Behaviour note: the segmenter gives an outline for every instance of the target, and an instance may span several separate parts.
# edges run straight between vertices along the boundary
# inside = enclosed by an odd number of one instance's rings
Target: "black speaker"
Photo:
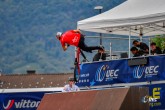
[[[126,53],[122,53],[120,54],[121,58],[128,58],[128,54],[125,52]]]
[[[148,57],[141,57],[139,58],[134,58],[128,59],[128,65],[131,66],[140,65],[144,65],[148,64]]]

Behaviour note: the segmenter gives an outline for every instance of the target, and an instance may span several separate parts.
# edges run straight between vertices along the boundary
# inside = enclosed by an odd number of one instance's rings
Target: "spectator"
[[[147,46],[148,45],[142,42],[140,42],[136,40],[134,40],[133,43],[134,46],[140,48],[140,50],[139,51],[144,53],[142,54],[148,54],[149,52],[149,47]]]
[[[132,57],[138,57],[143,55],[143,53],[139,51],[136,47],[132,47],[130,50],[134,56]]]
[[[93,58],[93,62],[94,61],[106,60],[106,54],[103,46],[103,49],[99,49],[98,52],[98,54],[97,52]]]
[[[156,46],[156,44],[157,43],[153,42],[150,44],[151,50],[151,54],[153,55],[158,54],[162,54],[162,52],[160,48]]]
[[[66,85],[64,87],[62,91],[63,92],[69,92],[80,91],[79,87],[76,85],[75,84],[75,79],[71,77],[70,77],[68,81],[69,83]]]
[[[163,54],[165,54],[165,50],[164,48]]]

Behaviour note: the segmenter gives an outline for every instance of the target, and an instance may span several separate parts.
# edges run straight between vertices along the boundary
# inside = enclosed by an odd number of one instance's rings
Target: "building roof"
[[[20,75],[16,74],[12,75],[0,75],[0,89],[17,88],[35,88],[52,87],[63,87],[67,82],[69,77],[73,77],[73,73],[64,73],[66,74],[62,73],[64,74],[26,74]]]

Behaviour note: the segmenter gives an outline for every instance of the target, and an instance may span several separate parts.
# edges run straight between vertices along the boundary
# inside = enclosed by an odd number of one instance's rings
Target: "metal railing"
[[[136,40],[138,39],[142,41],[143,40],[147,40],[148,41],[149,49],[149,55],[151,55],[150,50],[151,50],[150,46],[151,40],[152,37],[147,37],[149,38],[144,37],[146,38],[139,38],[141,37],[137,38],[133,37],[134,38],[129,39],[131,38],[116,37],[112,37],[102,36],[103,39],[109,39],[122,40],[127,40],[131,41]],[[109,42],[109,50],[106,50],[107,53],[109,53],[110,59],[108,60],[111,60],[113,55],[113,53],[126,53],[124,52],[128,53],[128,58],[131,58],[130,47],[128,51],[122,51],[124,50],[118,51],[112,51],[112,47],[113,43],[111,42]],[[84,36],[87,38],[98,38],[99,40],[100,36]],[[129,41],[129,48],[131,44],[130,43]]]

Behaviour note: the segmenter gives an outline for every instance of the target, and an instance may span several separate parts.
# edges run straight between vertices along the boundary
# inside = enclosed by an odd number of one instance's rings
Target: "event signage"
[[[152,84],[152,82],[159,81],[164,81],[165,79],[165,56],[163,55],[159,56],[149,56],[148,59],[148,63],[143,65],[137,65],[129,66],[128,64],[128,60],[130,59],[125,59],[106,61],[101,62],[85,63],[81,64],[80,66],[81,72],[80,70],[79,80],[77,83],[78,87],[95,86],[107,85],[118,84],[127,84],[144,82],[151,82],[151,84],[149,83],[149,85],[143,85],[149,87],[149,96],[144,96],[142,100],[142,103],[149,103],[150,107],[150,110],[161,109],[165,109],[165,84]]]
[[[160,109],[158,110],[163,109],[161,110],[165,109],[165,97],[164,99],[165,95],[165,84],[151,84],[153,85],[148,85],[145,87],[149,87],[149,95],[148,99],[144,100],[148,102],[147,103],[149,102],[150,110],[156,110]]]
[[[92,86],[107,85],[111,84],[128,83],[145,82],[152,81],[156,81],[165,80],[165,56],[163,55],[161,56],[152,56],[148,57],[148,63],[145,65],[139,65],[129,66],[128,63],[128,59],[115,60],[99,62],[89,63],[85,63],[80,65],[81,72],[79,76],[79,80],[77,84],[79,86]]]
[[[36,110],[40,103],[43,96],[46,92],[23,92],[19,93],[20,92],[16,93],[0,93],[0,110],[18,110],[16,109],[21,110]]]

